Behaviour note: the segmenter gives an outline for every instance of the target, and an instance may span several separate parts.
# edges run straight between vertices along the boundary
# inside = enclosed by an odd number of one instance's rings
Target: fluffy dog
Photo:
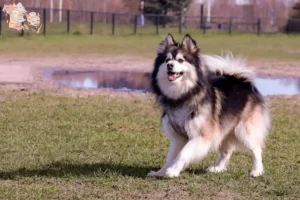
[[[163,130],[170,139],[170,145],[165,165],[160,170],[150,172],[147,176],[156,176],[175,177],[179,176],[181,171],[192,163],[200,160],[211,151],[219,151],[220,155],[216,163],[207,169],[210,172],[221,172],[225,171],[230,158],[232,154],[237,147],[247,148],[252,154],[253,165],[250,175],[254,177],[262,175],[264,171],[262,160],[262,152],[264,147],[264,143],[270,126],[270,120],[268,107],[263,97],[255,86],[252,80],[252,70],[248,68],[243,60],[235,58],[229,53],[223,57],[212,55],[201,55],[198,47],[195,41],[190,35],[186,35],[183,39],[181,43],[177,43],[169,33],[158,47],[152,77],[151,83],[153,91],[162,110],[162,122]]]

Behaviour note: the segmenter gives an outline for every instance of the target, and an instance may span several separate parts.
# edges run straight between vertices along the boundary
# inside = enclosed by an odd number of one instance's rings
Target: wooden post
[[[200,6],[200,27],[198,28],[202,29],[203,28],[204,18],[204,7],[202,3]]]
[[[112,15],[112,35],[115,35],[115,18],[116,14],[114,12]]]
[[[261,20],[262,19],[258,18],[257,23],[257,35],[260,35],[261,29]]]
[[[47,28],[46,23],[46,10],[44,7],[43,12],[43,34],[46,35],[46,26]]]
[[[202,26],[203,30],[203,34],[207,33],[206,32],[206,21],[203,17],[203,28]]]
[[[182,32],[182,13],[180,14],[179,27],[179,33],[181,36]]]
[[[22,22],[22,24],[23,28],[22,28],[20,36],[23,37],[24,35],[24,22]]]
[[[70,33],[70,10],[67,10],[67,33]]]
[[[0,37],[2,34],[2,8],[0,5],[0,13],[1,11],[0,16]]]
[[[232,18],[230,16],[229,23],[229,29],[228,32],[230,36],[232,32]]]
[[[156,34],[159,34],[159,15],[156,15]]]
[[[90,33],[92,36],[93,32],[94,18],[94,12],[91,12],[91,16],[90,27]]]
[[[138,15],[135,15],[134,26],[134,34],[137,34],[137,25]]]
[[[289,34],[290,32],[290,19],[288,19],[286,29],[286,33]]]

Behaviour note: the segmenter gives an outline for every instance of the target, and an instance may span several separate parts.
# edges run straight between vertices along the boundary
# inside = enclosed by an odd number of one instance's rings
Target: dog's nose
[[[173,68],[173,64],[169,64],[171,63],[167,64],[167,66],[168,70],[172,70]]]

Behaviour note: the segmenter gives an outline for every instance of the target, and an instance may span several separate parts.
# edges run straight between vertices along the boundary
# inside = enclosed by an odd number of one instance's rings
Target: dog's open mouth
[[[171,81],[175,81],[175,80],[183,75],[183,72],[178,72],[180,73],[174,72],[170,72],[170,71],[166,74],[168,74],[168,80]]]

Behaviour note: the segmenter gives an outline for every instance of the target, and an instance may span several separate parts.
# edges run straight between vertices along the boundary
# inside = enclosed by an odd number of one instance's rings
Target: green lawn
[[[163,165],[169,142],[161,130],[159,111],[152,98],[147,95],[120,96],[97,96],[81,98],[54,96],[44,93],[27,94],[20,92],[7,92],[0,89],[0,199],[146,199],[268,199],[299,199],[300,189],[300,158],[299,154],[300,122],[300,108],[299,99],[286,99],[274,98],[270,100],[272,119],[272,128],[264,156],[266,175],[255,179],[248,176],[251,165],[251,158],[249,153],[234,153],[228,172],[220,174],[205,173],[205,169],[217,159],[217,154],[212,154],[183,173],[179,179],[158,179],[145,177],[148,172]],[[71,26],[71,34],[63,34],[66,24],[59,26],[55,24],[48,25],[49,36],[27,34],[24,38],[0,36],[0,47],[1,55],[26,56],[39,56],[82,55],[86,54],[139,56],[143,58],[154,58],[155,50],[160,41],[168,32],[173,33],[176,39],[182,39],[176,28],[161,29],[157,36],[154,27],[146,27],[138,30],[138,35],[131,35],[133,27],[116,26],[116,36],[110,36],[111,27],[95,24],[95,35],[89,35],[88,23]],[[242,54],[249,60],[300,61],[300,35],[260,35],[235,33],[231,36],[212,32],[205,35],[196,30],[184,30],[183,33],[190,33],[195,37],[202,52],[220,54],[222,50],[229,50],[236,54]]]
[[[155,55],[155,50],[160,41],[168,32],[173,33],[177,40],[181,40],[183,36],[178,35],[178,30],[174,29],[169,29],[161,30],[159,35],[154,34],[122,35],[111,36],[111,35],[95,33],[95,35],[82,34],[74,35],[73,31],[69,34],[48,35],[45,37],[41,35],[30,35],[22,38],[18,37],[8,37],[4,36],[0,37],[0,50],[2,55],[12,54],[16,56],[22,55],[25,56],[52,56],[63,55],[96,54],[121,55],[138,56],[152,59]],[[196,40],[203,53],[214,53],[219,54],[223,51],[229,50],[236,54],[241,54],[248,59],[253,60],[291,61],[300,61],[300,36],[296,35],[285,35],[281,34],[273,35],[265,35],[257,36],[254,34],[247,34],[235,33],[231,36],[219,33],[209,33],[203,36],[200,31],[194,30],[190,30],[183,33],[190,33]],[[111,30],[109,28],[104,30]]]
[[[299,101],[292,99],[274,99],[270,101],[271,106],[272,128],[264,155],[265,175],[258,178],[251,178],[247,175],[251,167],[251,158],[249,153],[234,153],[227,173],[213,174],[205,173],[204,169],[215,161],[218,155],[212,154],[183,173],[178,179],[158,179],[145,177],[148,172],[163,165],[168,145],[168,141],[161,131],[159,119],[160,115],[152,97],[135,95],[122,98],[111,96],[98,96],[81,98],[53,96],[42,93],[32,94],[22,94],[18,92],[7,92],[1,91],[0,110],[0,199],[142,199],[211,199],[299,199],[300,189],[300,156],[299,152],[300,124],[300,106]]]

